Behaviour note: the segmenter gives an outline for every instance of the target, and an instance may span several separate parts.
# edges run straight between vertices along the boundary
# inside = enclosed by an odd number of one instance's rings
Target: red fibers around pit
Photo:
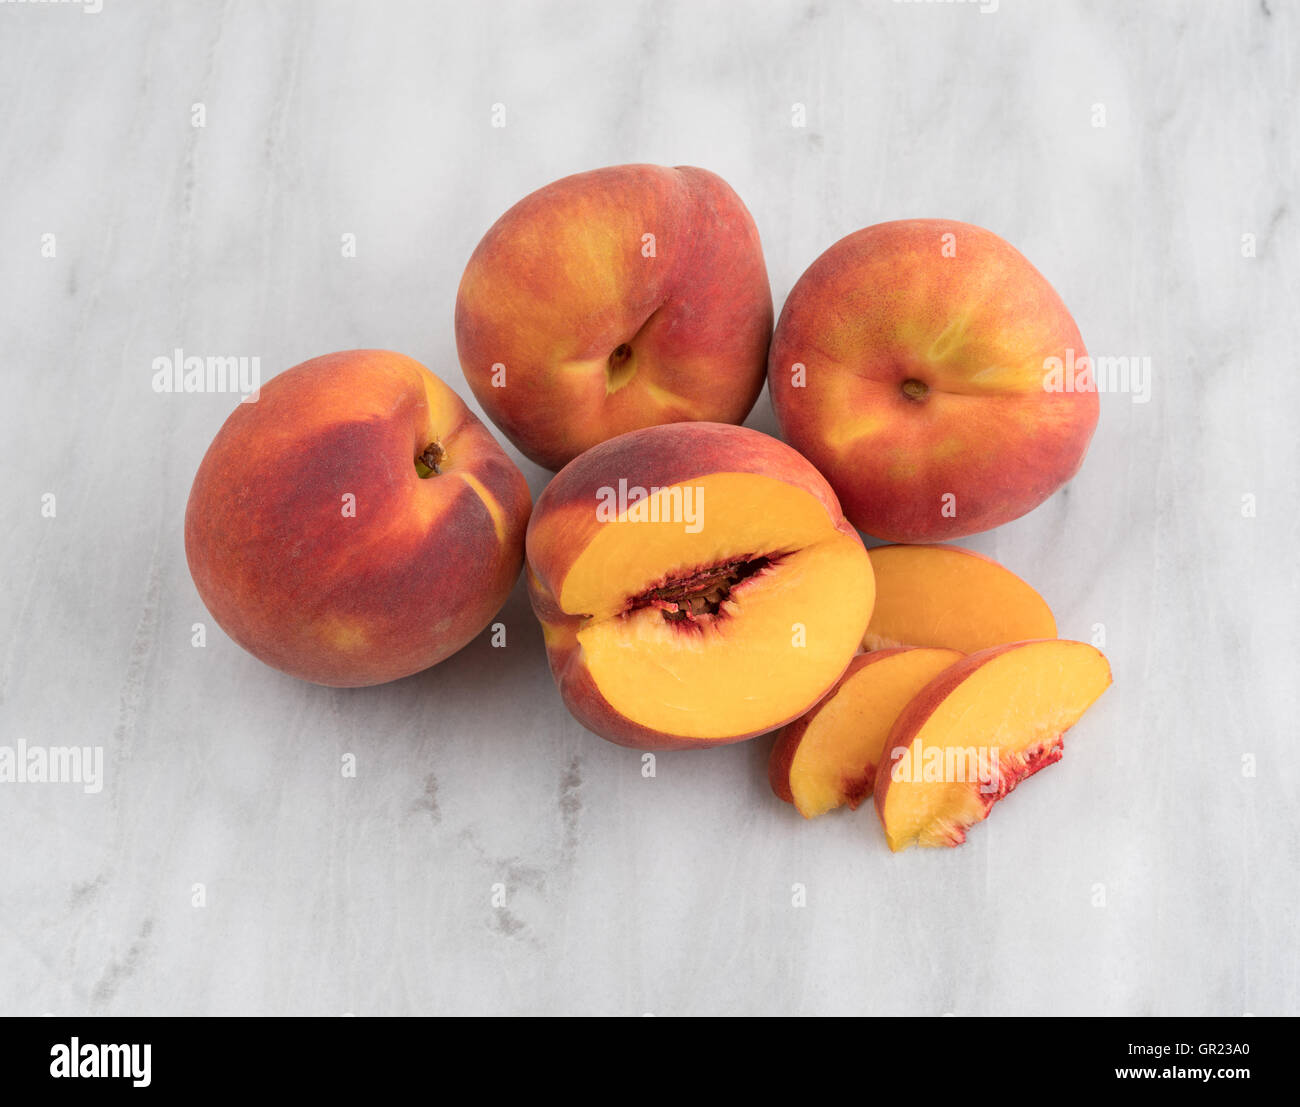
[[[747,555],[724,563],[711,565],[669,578],[629,599],[626,614],[648,607],[658,608],[667,622],[688,624],[700,619],[706,620],[718,615],[722,606],[731,597],[731,591],[743,581],[760,574],[776,562],[773,556],[752,557]]]
[[[1059,761],[1063,755],[1063,739],[1059,736],[1024,752],[1014,759],[1014,772],[1008,772],[1004,761],[1000,762],[996,791],[988,793],[980,792],[986,816],[993,805],[1014,790],[1017,785],[1044,768]]]

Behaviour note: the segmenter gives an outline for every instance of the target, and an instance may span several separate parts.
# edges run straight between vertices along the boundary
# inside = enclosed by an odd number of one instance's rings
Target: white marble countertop
[[[1282,4],[1077,2],[774,4],[194,3],[106,0],[85,5],[0,3],[0,327],[5,523],[0,541],[0,741],[101,746],[104,786],[0,784],[0,1013],[1208,1014],[1300,1014],[1297,938],[1297,364],[1297,9]],[[483,229],[522,194],[566,173],[629,160],[706,166],[745,198],[763,235],[777,306],[809,261],[845,233],[884,219],[938,215],[987,225],[1022,249],[1062,292],[1092,352],[1151,359],[1150,401],[1108,394],[1086,466],[1068,488],[1021,521],[967,541],[1035,583],[1070,637],[1104,636],[1116,683],[1068,739],[1065,760],[1008,799],[960,850],[889,854],[869,809],[804,823],[767,790],[768,738],[716,751],[663,754],[646,780],[638,753],[606,744],[571,721],[552,684],[522,586],[505,608],[509,648],[480,640],[429,673],[366,691],[325,690],[277,674],[241,651],[210,622],[185,569],[181,520],[192,475],[232,396],[155,394],[151,361],[170,352],[258,355],[266,376],[328,350],[381,345],[416,356],[470,399],[455,359],[451,307],[462,267]],[[766,396],[749,424],[775,430]],[[210,624],[205,648],[191,646],[194,623]],[[521,461],[536,495],[547,474]]]

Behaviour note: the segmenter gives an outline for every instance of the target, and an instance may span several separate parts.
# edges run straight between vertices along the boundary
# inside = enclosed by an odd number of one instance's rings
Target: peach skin
[[[382,350],[356,350],[318,357],[277,375],[262,387],[258,401],[239,405],[212,441],[195,478],[186,510],[185,539],[189,567],[200,596],[216,621],[237,643],[266,663],[296,677],[330,686],[361,686],[389,681],[430,667],[461,648],[485,627],[518,578],[531,500],[522,474],[460,398],[416,360]]]
[[[890,542],[939,542],[997,527],[1033,509],[1076,474],[1098,418],[1098,398],[1090,371],[1068,376],[1055,371],[1056,363],[1088,366],[1082,338],[1063,302],[1044,277],[1012,246],[988,230],[950,220],[914,219],[875,225],[851,234],[823,253],[796,283],[781,313],[769,357],[769,388],[783,436],[825,474],[855,527]]]
[[[465,377],[486,414],[528,458],[556,470],[591,446],[630,430],[676,421],[742,422],[761,391],[773,317],[769,284],[756,226],[744,204],[722,179],[700,168],[639,165],[604,168],[565,177],[525,197],[498,219],[472,253],[459,286],[455,312],[456,341]]]

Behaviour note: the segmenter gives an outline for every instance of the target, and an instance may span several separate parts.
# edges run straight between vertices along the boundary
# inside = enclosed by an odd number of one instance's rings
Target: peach
[[[324,685],[355,686],[386,682],[430,667],[461,648],[485,627],[518,578],[531,499],[522,474],[456,394],[419,363],[398,353],[359,349],[315,358],[277,375],[262,387],[258,401],[239,405],[222,426],[201,463],[190,494],[185,521],[186,554],[197,590],[214,619],[236,642],[264,662],[294,676]]]
[[[1062,758],[1063,736],[1112,682],[1106,657],[1086,643],[1052,639],[999,646],[966,657],[937,676],[918,693],[895,720],[875,782],[874,803],[891,851],[911,846],[954,846],[964,842],[968,828],[987,817],[993,805],[1029,776]]]
[[[863,645],[868,650],[904,645],[944,647],[970,654],[1003,643],[1057,637],[1056,623],[1048,605],[1031,586],[990,558],[958,547],[938,545],[890,545],[869,550],[877,587],[876,601]]]
[[[772,750],[769,765],[769,781],[777,797],[793,804],[804,818],[813,818],[846,803],[853,809],[872,794],[876,774],[889,732],[897,716],[920,689],[964,655],[953,649],[898,648],[857,655],[832,691],[807,713],[784,728]]]
[[[549,184],[519,201],[489,229],[467,263],[454,309],[456,340],[465,377],[486,414],[528,458],[556,470],[590,447],[627,431],[677,421],[743,422],[761,390],[772,323],[771,294],[757,231],[749,211],[722,178],[699,168],[623,165],[576,174]]]
[[[869,620],[874,591],[869,558],[825,480],[795,450],[754,430],[713,423],[678,423],[632,431],[593,448],[563,468],[540,497],[526,536],[528,579],[533,606],[541,622],[552,671],[569,711],[587,728],[615,743],[647,749],[694,748],[739,741],[778,727],[803,713],[836,682],[853,657]]]
[[[796,283],[781,313],[769,358],[769,388],[783,436],[825,475],[858,529],[891,542],[940,542],[996,527],[1032,510],[1074,475],[1081,464],[1098,417],[1098,400],[1080,333],[1064,304],[1045,278],[1012,246],[986,229],[946,220],[920,219],[877,224],[845,237],[820,256]]]

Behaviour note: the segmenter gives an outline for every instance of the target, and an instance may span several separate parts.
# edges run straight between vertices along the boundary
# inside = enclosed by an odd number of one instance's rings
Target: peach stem
[[[435,441],[428,444],[416,460],[417,471],[426,470],[419,474],[423,478],[433,475],[440,475],[441,471],[439,466],[445,459],[445,450]]]

